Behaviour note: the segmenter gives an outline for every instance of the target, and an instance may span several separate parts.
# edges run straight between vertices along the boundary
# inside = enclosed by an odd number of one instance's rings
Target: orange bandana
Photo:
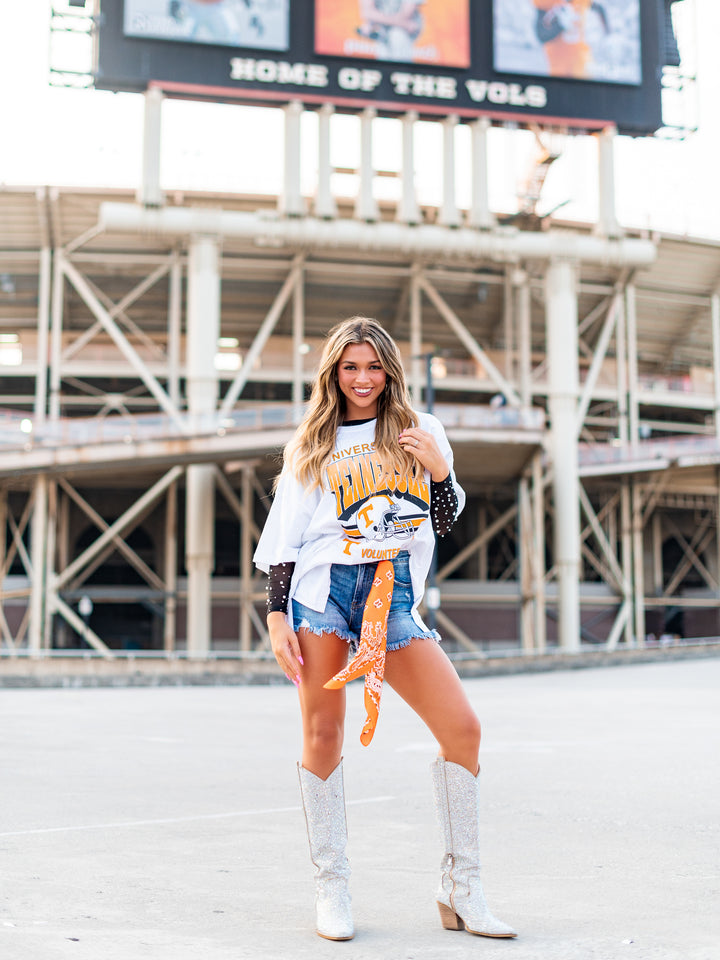
[[[352,679],[365,675],[364,700],[367,716],[360,738],[362,744],[366,746],[371,742],[377,724],[386,657],[387,621],[393,594],[394,578],[394,566],[391,560],[383,560],[378,563],[372,585],[364,608],[359,646],[356,654],[346,668],[337,674],[323,686],[327,689],[338,689]]]

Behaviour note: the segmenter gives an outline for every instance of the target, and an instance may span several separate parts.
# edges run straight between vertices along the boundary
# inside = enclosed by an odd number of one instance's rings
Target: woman
[[[345,850],[347,836],[341,760],[345,713],[345,681],[367,673],[365,697],[369,717],[360,740],[367,745],[374,731],[383,677],[420,716],[438,741],[441,754],[433,765],[434,796],[446,847],[437,901],[444,927],[488,936],[513,938],[516,932],[489,913],[479,879],[477,786],[480,727],[453,666],[417,613],[434,547],[434,531],[446,534],[466,499],[452,472],[452,453],[439,420],[410,409],[398,347],[377,321],[356,316],[336,326],[328,336],[305,418],[287,447],[275,498],[255,555],[255,563],[269,574],[267,621],[273,653],[298,690],[303,726],[302,760],[298,767],[312,860],[316,867],[317,933],[330,940],[347,940],[354,935],[348,887],[349,868]],[[348,645],[358,652],[347,668]]]

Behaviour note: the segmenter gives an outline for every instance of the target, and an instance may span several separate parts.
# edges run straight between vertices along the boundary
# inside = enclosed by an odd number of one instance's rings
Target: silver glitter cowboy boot
[[[328,778],[324,781],[298,764],[301,793],[306,819],[311,858],[315,866],[317,931],[320,936],[330,940],[348,940],[353,938],[354,932],[348,883],[350,872],[349,863],[345,853],[347,834],[342,766],[342,760]]]
[[[478,778],[463,767],[439,757],[431,766],[436,809],[445,844],[441,878],[437,901],[443,927],[447,929],[460,930],[466,929],[469,933],[489,937],[512,938],[518,935],[511,927],[495,918],[487,905],[480,880],[479,829],[479,799]]]

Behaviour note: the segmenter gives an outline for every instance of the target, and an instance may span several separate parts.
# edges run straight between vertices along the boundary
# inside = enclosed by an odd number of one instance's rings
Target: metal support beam
[[[613,299],[610,306],[599,338],[594,350],[593,357],[583,389],[578,408],[576,434],[580,435],[602,366],[606,356],[611,337],[615,329],[621,298],[619,292]]]
[[[111,542],[113,546],[154,590],[164,590],[164,584],[160,577],[152,570],[145,563],[120,535],[116,535]],[[66,479],[60,478],[59,483],[64,492],[97,527],[103,533],[109,529],[109,525],[97,512],[70,484]]]
[[[165,491],[182,473],[183,467],[175,466],[151,487],[79,556],[65,567],[58,575],[55,585],[56,589],[61,589],[86,567],[107,547],[114,542],[116,538],[124,533],[136,520],[140,516],[163,495]]]
[[[90,285],[73,264],[63,258],[60,262],[60,267],[94,315],[136,372],[167,415],[175,420],[180,429],[185,430],[185,424],[166,392],[122,332],[113,318],[94,293]]]
[[[550,263],[546,280],[546,327],[549,382],[550,446],[553,468],[553,496],[555,511],[554,563],[557,569],[558,591],[558,630],[560,647],[570,653],[580,649],[579,579],[581,570],[579,512],[580,491],[576,437],[578,386],[578,359],[576,266],[571,260],[555,260]]]
[[[438,583],[446,579],[457,569],[462,566],[469,557],[480,550],[500,531],[515,520],[518,510],[518,504],[514,503],[508,508],[457,554],[438,571],[436,579]]]
[[[276,325],[296,285],[302,277],[303,255],[297,254],[293,260],[291,269],[258,331],[245,357],[241,368],[229,388],[221,404],[220,413],[223,417],[230,412],[245,386],[254,365]]]
[[[513,386],[509,383],[490,359],[487,353],[477,342],[454,312],[426,277],[420,273],[418,283],[440,314],[469,352],[484,369],[489,377],[503,394],[510,405],[516,407],[521,405],[520,398]]]

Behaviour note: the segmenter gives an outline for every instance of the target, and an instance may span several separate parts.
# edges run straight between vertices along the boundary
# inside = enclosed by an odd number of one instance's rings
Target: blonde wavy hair
[[[368,344],[375,350],[386,375],[385,389],[378,399],[375,447],[386,473],[408,474],[417,471],[417,461],[398,444],[398,437],[403,430],[418,424],[418,418],[410,406],[405,377],[398,347],[393,339],[376,320],[356,315],[338,324],[329,331],[305,415],[296,433],[286,446],[283,455],[284,464],[302,484],[310,488],[321,485],[323,471],[334,449],[337,431],[345,419],[346,401],[338,385],[336,370],[346,348],[351,345]]]

